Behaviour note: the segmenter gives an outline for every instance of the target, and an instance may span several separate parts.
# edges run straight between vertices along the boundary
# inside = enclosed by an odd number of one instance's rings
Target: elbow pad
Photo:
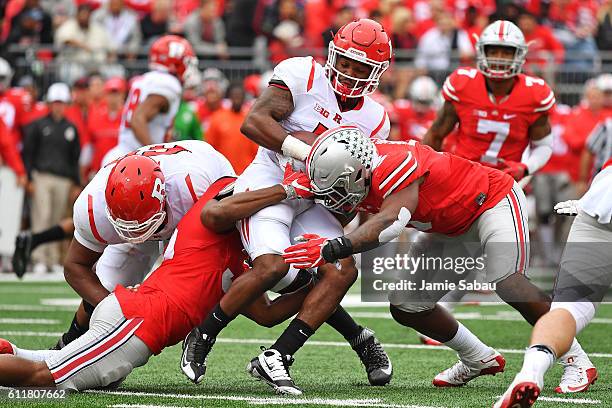
[[[547,163],[552,154],[553,142],[553,137],[551,133],[547,136],[538,140],[531,141],[529,153],[523,162],[527,167],[529,174],[533,174]]]
[[[409,222],[411,218],[411,213],[406,207],[402,207],[399,212],[398,217],[391,225],[383,230],[379,235],[378,239],[380,243],[385,243],[389,242],[398,237]]]

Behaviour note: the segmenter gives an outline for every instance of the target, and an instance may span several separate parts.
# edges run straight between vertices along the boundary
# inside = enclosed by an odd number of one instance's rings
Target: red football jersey
[[[403,99],[398,99],[393,104],[393,112],[400,131],[400,140],[408,141],[409,140],[414,140],[421,141],[426,132],[433,122],[436,116],[436,110],[431,108],[423,112],[416,110],[410,101]]]
[[[121,286],[117,286],[115,292],[126,318],[142,317],[145,321],[135,333],[149,348],[154,354],[159,354],[164,347],[169,347],[183,340],[192,328],[199,325],[224,294],[222,283],[225,271],[229,270],[234,278],[242,273],[244,257],[240,237],[236,230],[226,234],[217,234],[204,227],[200,221],[200,213],[205,204],[236,178],[231,177],[223,178],[212,184],[206,192],[183,217],[169,243],[165,253],[163,263],[147,278],[136,292],[129,291]]]
[[[118,139],[121,120],[123,113],[123,109],[119,109],[118,112],[113,113],[109,111],[107,104],[101,104],[94,108],[90,108],[87,120],[87,126],[91,139],[93,150],[93,156],[90,167],[91,171],[99,171],[102,161],[106,153],[118,144]]]
[[[418,230],[441,233],[447,235],[458,235],[468,230],[475,219],[488,209],[492,208],[509,193],[514,182],[512,177],[500,171],[459,157],[448,153],[436,152],[431,148],[415,141],[405,142],[393,142],[381,140],[373,140],[376,150],[369,194],[359,208],[372,213],[377,213],[386,197],[405,188],[420,177],[426,176],[419,188],[418,205],[412,215],[410,224]]]
[[[470,160],[496,165],[499,158],[514,161],[521,161],[522,155],[529,143],[528,129],[541,115],[546,114],[552,109],[555,103],[554,93],[542,79],[522,74],[516,76],[514,86],[510,94],[496,101],[486,88],[485,76],[475,68],[458,68],[445,80],[442,93],[445,100],[453,104],[459,119],[456,149],[453,153]]]

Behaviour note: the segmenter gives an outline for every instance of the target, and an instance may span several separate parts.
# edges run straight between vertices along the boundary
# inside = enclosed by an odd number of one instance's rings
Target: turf
[[[209,369],[203,383],[197,386],[187,381],[178,368],[180,345],[167,349],[159,356],[153,357],[145,367],[135,370],[116,393],[92,393],[72,394],[62,401],[42,400],[15,401],[0,397],[0,406],[136,407],[140,406],[205,407],[228,406],[368,406],[395,407],[412,405],[438,407],[490,407],[512,379],[522,363],[522,355],[516,352],[506,352],[506,373],[480,378],[462,388],[436,389],[430,384],[435,374],[453,364],[457,359],[451,351],[437,348],[416,349],[400,347],[419,343],[414,332],[399,326],[389,319],[384,308],[350,308],[360,323],[373,329],[387,350],[394,364],[394,378],[389,386],[378,388],[368,386],[365,373],[353,351],[343,343],[343,338],[328,327],[323,327],[297,355],[292,371],[293,378],[306,393],[298,400],[275,396],[265,384],[252,380],[244,371],[245,364],[259,352],[259,345],[269,346],[285,326],[268,329],[260,327],[243,318],[236,319],[223,333],[209,359]],[[48,306],[50,299],[76,298],[70,288],[60,283],[27,283],[1,282],[0,287],[0,335],[23,348],[49,348],[57,339],[54,333],[63,332],[70,322],[73,314],[72,306]],[[579,337],[587,353],[600,353],[592,358],[599,371],[600,381],[587,393],[561,397],[553,393],[561,374],[561,367],[555,367],[546,378],[545,397],[560,398],[565,402],[541,401],[535,405],[543,407],[612,407],[612,343],[611,339],[612,305],[603,305],[598,312],[599,322],[591,325]],[[528,342],[530,326],[519,320],[508,306],[461,306],[456,310],[460,315],[473,318],[462,321],[483,340],[498,349],[522,350]],[[51,324],[11,323],[10,319],[49,319],[58,321]],[[42,310],[7,310],[24,308],[6,305],[30,305]],[[574,399],[589,399],[583,404],[578,404]],[[487,316],[495,320],[483,320]]]

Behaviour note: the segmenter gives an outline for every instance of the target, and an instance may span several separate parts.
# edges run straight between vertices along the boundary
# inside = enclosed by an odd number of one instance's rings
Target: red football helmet
[[[378,22],[368,19],[360,19],[342,26],[329,44],[328,58],[325,66],[327,75],[335,92],[345,97],[359,97],[373,93],[376,89],[383,73],[389,67],[392,51],[391,41],[384,29]],[[338,55],[363,63],[371,67],[371,71],[368,79],[362,79],[343,74],[336,68],[336,64]],[[349,87],[339,82],[340,77],[354,81],[354,87]]]
[[[189,77],[198,73],[198,68],[197,59],[190,43],[185,39],[176,35],[165,35],[154,42],[150,48],[149,57],[149,68],[155,70],[164,70],[177,76],[181,82],[185,82]]]
[[[105,191],[107,217],[120,237],[131,243],[142,243],[151,237],[158,229],[166,218],[165,203],[165,178],[158,163],[151,158],[146,156],[132,154],[119,159],[110,172]]]

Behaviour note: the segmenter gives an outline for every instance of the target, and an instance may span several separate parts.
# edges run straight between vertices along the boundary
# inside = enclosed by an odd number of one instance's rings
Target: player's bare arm
[[[102,285],[98,277],[93,271],[93,267],[102,254],[91,250],[81,244],[73,238],[64,262],[64,274],[67,282],[85,301],[95,306],[110,293]]]
[[[241,313],[258,324],[265,327],[272,327],[285,321],[294,315],[298,313],[305,298],[313,286],[313,281],[294,292],[282,295],[272,300],[265,294],[258,298]]]
[[[373,249],[397,237],[406,226],[409,220],[411,215],[417,207],[419,187],[422,181],[422,178],[412,183],[407,187],[396,193],[392,194],[385,199],[381,206],[380,212],[370,217],[365,223],[361,225],[354,231],[345,237],[351,242],[353,249],[353,253],[359,253]]]
[[[226,232],[232,230],[235,226],[236,221],[250,216],[261,209],[270,205],[276,204],[287,198],[286,192],[280,184],[267,188],[239,193],[223,199],[219,201],[212,199],[206,204],[202,210],[200,218],[203,225],[208,228],[218,233]]]
[[[540,140],[546,137],[551,134],[552,129],[550,123],[548,114],[544,114],[539,117],[528,129],[529,138],[531,141]]]
[[[169,109],[169,103],[166,97],[159,95],[151,94],[140,104],[136,108],[134,111],[130,121],[130,125],[137,140],[143,145],[150,145],[152,142],[149,132],[148,124],[159,114],[167,112]]]
[[[436,117],[430,128],[428,129],[423,138],[423,143],[430,146],[437,151],[440,151],[442,147],[442,143],[444,139],[455,127],[459,120],[455,109],[451,102],[445,101],[443,105],[438,112]]]

